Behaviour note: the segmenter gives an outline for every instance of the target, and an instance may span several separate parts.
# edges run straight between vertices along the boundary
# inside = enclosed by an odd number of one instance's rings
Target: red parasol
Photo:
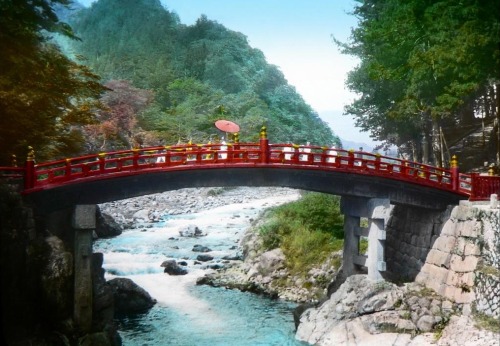
[[[219,130],[230,133],[235,133],[239,132],[240,128],[239,125],[233,122],[226,120],[219,120],[215,122],[215,125]]]

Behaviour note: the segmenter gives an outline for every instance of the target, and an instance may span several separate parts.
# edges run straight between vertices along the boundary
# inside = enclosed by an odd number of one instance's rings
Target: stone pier
[[[91,274],[92,244],[92,233],[95,229],[96,225],[96,205],[77,205],[74,209],[72,217],[72,227],[74,231],[74,321],[82,331],[90,331],[92,324],[92,278]]]
[[[392,208],[389,199],[346,197],[342,197],[341,204],[341,210],[344,215],[344,238],[343,271],[348,276],[362,272],[362,268],[366,267],[369,278],[375,281],[383,280],[382,272],[386,271],[386,264],[384,256],[386,235],[385,226],[389,218]],[[368,250],[366,254],[361,254],[359,250],[359,245],[361,237],[368,237]],[[362,224],[362,218],[366,218],[367,222]]]

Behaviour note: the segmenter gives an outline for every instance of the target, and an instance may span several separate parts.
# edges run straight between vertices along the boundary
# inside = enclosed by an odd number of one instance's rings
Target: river
[[[306,345],[294,339],[295,331],[292,314],[295,304],[235,290],[196,285],[196,279],[206,273],[210,265],[223,264],[222,257],[239,254],[238,244],[243,233],[262,210],[298,198],[296,193],[289,196],[271,196],[243,203],[230,204],[196,213],[172,216],[165,215],[161,222],[125,230],[119,237],[97,240],[94,244],[94,252],[104,252],[104,266],[107,280],[117,276],[129,278],[145,289],[158,302],[149,312],[117,319],[124,346],[168,345],[183,346],[205,346]],[[183,260],[187,263],[188,275],[172,276],[164,273],[160,264],[167,259]],[[203,263],[195,259],[200,253],[192,251],[194,245],[204,245],[212,250],[206,253],[214,257],[214,261]],[[201,237],[181,237],[178,232],[189,225],[195,225],[205,234]]]

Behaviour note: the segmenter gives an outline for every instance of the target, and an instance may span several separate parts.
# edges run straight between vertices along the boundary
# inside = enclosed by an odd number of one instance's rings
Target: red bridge
[[[78,204],[94,204],[131,197],[187,187],[214,186],[283,186],[347,196],[378,198],[388,198],[393,203],[438,208],[466,199],[473,201],[489,199],[491,194],[500,194],[500,177],[459,173],[456,158],[451,161],[451,170],[371,153],[316,146],[303,146],[288,144],[270,144],[264,127],[258,143],[194,144],[152,147],[103,153],[43,163],[35,163],[33,150],[29,155],[25,167],[0,167],[4,177],[24,178],[23,196],[44,213]]]

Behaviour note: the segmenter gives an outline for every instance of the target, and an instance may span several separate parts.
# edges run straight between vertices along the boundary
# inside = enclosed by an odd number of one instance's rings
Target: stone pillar
[[[368,277],[373,280],[378,281],[383,280],[381,272],[386,271],[386,263],[384,258],[385,250],[385,240],[384,219],[369,219],[368,248],[368,255],[366,265],[368,269]]]
[[[359,237],[357,234],[356,229],[359,228],[360,222],[360,218],[348,215],[344,215],[344,239],[343,258],[342,269],[346,276],[349,276],[357,273],[355,259],[359,252]]]
[[[383,280],[382,274],[386,269],[386,264],[384,260],[384,251],[386,234],[385,227],[392,209],[389,199],[348,197],[342,197],[341,209],[344,216],[344,248],[343,267],[344,271],[347,276],[357,273],[356,265],[367,267],[368,275],[369,278],[376,281]],[[359,242],[360,236],[368,236],[368,256],[359,255]],[[364,217],[368,219],[368,229],[360,227],[360,217]]]
[[[73,316],[76,324],[82,331],[90,331],[92,324],[92,281],[91,270],[92,248],[92,234],[96,226],[96,205],[76,205],[72,217],[72,226],[74,230],[74,308]]]

